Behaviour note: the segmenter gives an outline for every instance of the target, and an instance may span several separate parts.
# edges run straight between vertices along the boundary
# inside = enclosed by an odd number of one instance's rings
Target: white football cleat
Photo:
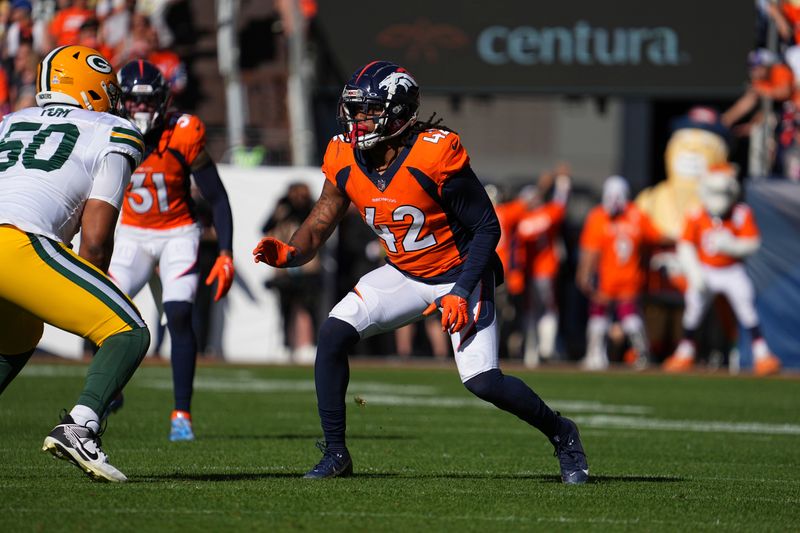
[[[69,461],[82,470],[91,478],[98,481],[121,482],[127,481],[127,477],[108,462],[108,456],[102,451],[100,436],[90,428],[76,424],[70,415],[66,414],[61,421],[44,440],[42,451],[50,452],[54,457]]]

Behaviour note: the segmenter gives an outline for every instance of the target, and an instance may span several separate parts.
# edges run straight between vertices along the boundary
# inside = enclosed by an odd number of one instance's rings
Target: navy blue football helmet
[[[357,70],[345,86],[340,99],[337,118],[343,129],[346,141],[361,150],[367,150],[384,141],[400,135],[416,122],[419,105],[419,86],[411,74],[401,67],[393,63],[385,61],[374,61]],[[366,122],[374,121],[375,129],[370,132]]]
[[[123,66],[118,73],[118,81],[122,91],[123,115],[134,123],[143,134],[157,128],[162,124],[171,100],[170,88],[159,69],[153,64],[144,60],[134,60]],[[147,104],[147,110],[136,110],[142,102]]]

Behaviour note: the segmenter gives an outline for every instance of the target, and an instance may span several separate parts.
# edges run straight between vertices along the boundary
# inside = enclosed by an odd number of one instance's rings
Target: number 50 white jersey
[[[141,134],[125,119],[106,113],[90,111],[65,105],[50,105],[43,108],[29,108],[7,115],[0,124],[0,224],[11,224],[24,231],[45,236],[68,244],[79,228],[81,214],[86,200],[92,198],[103,200],[119,208],[129,177],[128,173],[116,174],[103,171],[103,163],[106,156],[113,153],[119,154],[129,160],[132,170],[137,167],[143,155],[144,145]]]

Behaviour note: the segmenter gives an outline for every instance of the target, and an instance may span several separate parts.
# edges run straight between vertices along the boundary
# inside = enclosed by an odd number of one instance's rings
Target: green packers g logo
[[[99,55],[90,55],[85,59],[90,68],[103,74],[108,74],[112,72],[112,68],[110,64],[106,59]]]

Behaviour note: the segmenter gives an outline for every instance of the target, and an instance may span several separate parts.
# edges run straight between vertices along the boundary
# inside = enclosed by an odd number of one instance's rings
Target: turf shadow
[[[355,473],[352,478],[359,479],[409,479],[498,480],[533,480],[546,483],[561,484],[561,479],[559,475],[539,474],[510,474],[474,473],[426,473],[422,474],[397,472],[370,472],[368,473]],[[177,473],[167,474],[156,474],[129,480],[134,483],[146,483],[168,481],[190,481],[223,482],[254,481],[269,479],[294,478],[299,479],[303,476],[301,472],[253,472],[231,473]],[[642,476],[633,475],[629,476],[591,476],[588,484],[637,483],[648,482],[661,483],[684,482],[684,478],[672,476]]]
[[[211,435],[204,434],[197,440],[307,440],[320,440],[320,434],[251,434],[233,435],[229,434]],[[380,441],[385,440],[389,441],[410,440],[417,440],[416,438],[405,435],[393,434],[381,434],[379,435],[357,435],[348,437],[351,440],[375,440]]]

